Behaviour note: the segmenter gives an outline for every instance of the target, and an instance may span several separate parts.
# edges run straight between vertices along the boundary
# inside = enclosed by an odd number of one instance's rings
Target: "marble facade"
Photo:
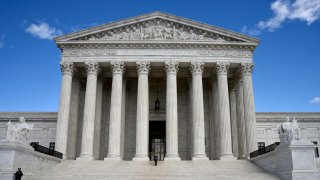
[[[181,160],[179,149],[185,147],[186,155],[181,159],[208,160],[210,156],[206,154],[206,144],[218,142],[210,148],[215,148],[218,153],[216,159],[235,159],[232,149],[238,139],[236,106],[237,96],[244,96],[238,104],[243,107],[243,118],[247,119],[241,125],[245,132],[240,132],[239,137],[247,140],[245,146],[240,146],[243,158],[249,153],[257,149],[256,143],[255,116],[252,80],[253,61],[252,56],[254,50],[260,41],[254,38],[164,13],[156,12],[138,17],[96,27],[55,38],[56,42],[62,53],[61,67],[62,75],[61,92],[57,122],[56,147],[67,158],[67,152],[72,151],[75,155],[80,149],[80,155],[75,158],[90,160],[102,158],[116,160],[122,159],[133,151],[135,156],[129,155],[130,159],[137,160],[149,160],[149,122],[154,113],[153,121],[165,121],[166,129],[166,159]],[[154,93],[151,82],[157,82],[166,80],[162,86],[166,88],[165,98],[160,102],[166,102],[159,112],[153,112],[153,100],[150,95]],[[106,156],[102,157],[94,155],[95,149],[99,151],[105,151],[98,142],[103,139],[101,132],[108,133],[106,145],[108,150]],[[210,131],[217,131],[216,136],[206,140],[205,120],[209,123],[218,125]],[[188,133],[193,146],[187,148],[178,139],[185,139]],[[129,153],[126,149],[128,138],[136,137],[129,142],[135,142],[134,150]],[[179,101],[184,95],[191,107],[179,107]],[[241,87],[243,94],[233,94],[229,99],[229,89],[233,92]],[[216,118],[209,118],[210,114],[215,107]],[[211,83],[216,83],[217,89],[213,90],[209,88]],[[181,124],[189,125],[189,129],[180,129]],[[188,111],[191,118],[182,118]],[[212,105],[205,108],[205,100]],[[68,127],[77,127],[70,132]],[[102,127],[103,117],[106,125]],[[108,95],[103,89],[109,89]],[[126,137],[133,130],[132,136]],[[73,137],[68,141],[67,135]],[[132,126],[126,126],[129,121]],[[212,96],[218,97],[213,101]],[[77,82],[81,84],[73,87]],[[155,91],[159,92],[159,85]],[[180,87],[181,82],[186,83]]]
[[[263,142],[267,145],[277,140],[271,132],[274,124],[268,120],[279,115],[255,113],[252,79],[253,67],[253,53],[259,43],[258,39],[172,15],[159,12],[144,15],[87,29],[55,38],[56,43],[62,54],[61,64],[62,80],[58,113],[40,114],[34,113],[26,114],[26,119],[30,121],[36,121],[30,140],[48,146],[48,142],[55,142],[55,149],[63,153],[65,159],[90,160],[98,159],[103,160],[149,160],[149,124],[155,121],[165,122],[166,131],[161,132],[165,135],[166,143],[166,160],[214,160],[246,159],[249,153],[257,149],[257,142]],[[0,126],[8,120],[16,118],[17,114],[13,113],[0,113]],[[156,99],[160,99],[160,109],[154,109],[154,103]],[[258,116],[267,117],[267,123],[257,120]],[[315,114],[316,124],[320,122],[319,114]],[[0,134],[6,131],[3,125],[0,130]],[[316,136],[320,136],[317,128]]]

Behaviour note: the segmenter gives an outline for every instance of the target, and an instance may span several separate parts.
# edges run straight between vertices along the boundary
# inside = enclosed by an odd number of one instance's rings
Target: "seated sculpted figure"
[[[25,118],[24,117],[20,117],[19,120],[19,122],[14,124],[9,121],[7,124],[7,136],[6,141],[13,142],[24,142],[28,143],[29,141],[29,139],[30,133],[33,127],[33,125],[29,125],[29,124],[25,122]]]
[[[279,135],[280,137],[280,141],[283,142],[287,142],[292,140],[293,136],[293,126],[291,122],[290,124],[290,119],[291,118],[287,117],[286,122],[280,124],[278,128]]]

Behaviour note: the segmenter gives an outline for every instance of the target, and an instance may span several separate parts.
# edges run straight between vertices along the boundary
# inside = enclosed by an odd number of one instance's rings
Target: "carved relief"
[[[177,73],[179,69],[178,67],[179,63],[175,61],[169,60],[171,61],[166,61],[165,64],[165,70],[167,74],[170,73]]]
[[[229,68],[230,63],[222,62],[218,62],[216,65],[216,71],[218,75],[227,75]]]
[[[254,64],[252,63],[241,63],[242,71],[243,74],[246,75],[251,75],[253,71]]]
[[[236,39],[215,33],[191,27],[161,19],[155,19],[148,21],[112,29],[101,32],[95,34],[89,35],[75,39],[76,40],[137,40],[193,40],[206,41],[210,40],[219,41],[241,41]]]
[[[74,66],[73,62],[67,62],[63,61],[65,62],[60,62],[60,65],[61,71],[63,75],[67,74],[72,75],[74,70]]]
[[[190,70],[192,74],[202,74],[203,72],[204,66],[204,62],[200,61],[192,61],[190,65]]]
[[[138,73],[144,73],[149,74],[150,70],[151,70],[150,66],[150,62],[146,61],[138,61],[140,62],[136,62],[137,68]]]
[[[119,61],[112,61],[111,63],[110,61],[111,67],[111,71],[114,73],[118,73],[123,74],[125,70],[124,63],[125,62]]]
[[[99,70],[100,70],[99,63],[95,61],[88,61],[90,62],[85,62],[85,63],[87,74],[98,74]]]

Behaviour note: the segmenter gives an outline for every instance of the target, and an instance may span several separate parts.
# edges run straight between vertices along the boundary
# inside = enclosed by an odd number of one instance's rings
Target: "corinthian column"
[[[220,160],[233,159],[234,159],[232,152],[231,130],[230,117],[229,99],[228,92],[228,88],[227,75],[229,67],[229,63],[221,62],[222,63],[217,63],[216,67],[218,82],[219,104],[220,130],[221,139],[220,140]]]
[[[165,70],[167,75],[166,98],[166,155],[165,160],[180,160],[180,158],[178,154],[178,122],[177,101],[177,80],[178,64],[180,63],[172,61],[167,61],[169,62],[165,62]]]
[[[236,83],[235,80],[231,80],[229,84],[229,90],[230,110],[231,128],[232,145],[232,149],[233,155],[234,157],[238,157],[238,143],[237,126],[237,118],[236,101],[236,96],[235,87]]]
[[[203,62],[191,62],[191,66],[190,68],[192,75],[192,98],[193,102],[192,106],[193,136],[193,155],[192,160],[208,160],[205,153],[205,137],[204,118],[204,114],[203,93],[202,76],[204,64]]]
[[[124,70],[124,62],[120,62],[114,61],[116,62],[111,62],[111,68],[113,75],[112,81],[111,102],[110,115],[109,136],[109,142],[107,159],[117,160],[121,160],[121,151],[120,153],[121,147],[121,117],[122,113],[121,109],[122,105],[122,81]]]
[[[62,82],[60,94],[60,98],[58,114],[57,120],[56,137],[56,150],[62,153],[63,153],[63,158],[66,159],[67,147],[68,128],[69,118],[69,114],[70,104],[71,94],[72,78],[73,74],[74,66],[72,62],[62,62],[60,63],[62,75]]]
[[[257,145],[256,124],[255,109],[254,102],[253,89],[252,85],[252,81],[253,63],[243,63],[241,64],[242,68],[243,87],[244,109],[244,115],[245,121],[246,135],[247,155],[248,156],[250,152],[257,150]]]
[[[93,154],[93,149],[94,129],[95,115],[96,99],[97,77],[99,69],[99,65],[98,62],[92,61],[88,62],[85,62],[86,69],[87,73],[87,80],[85,96],[85,103],[84,108],[83,123],[82,138],[81,153],[79,159],[88,160],[92,160],[94,159]]]
[[[238,139],[238,158],[241,159],[246,159],[246,136],[245,123],[244,112],[243,91],[243,87],[242,80],[240,77],[237,85],[236,88],[236,99],[237,103],[236,107],[237,111],[237,121]]]
[[[149,92],[148,79],[148,75],[150,71],[150,62],[142,61],[135,63],[137,64],[138,78],[138,87],[137,100],[137,104],[136,137],[136,152],[135,156],[132,160],[142,160],[149,161],[148,155],[149,127]]]

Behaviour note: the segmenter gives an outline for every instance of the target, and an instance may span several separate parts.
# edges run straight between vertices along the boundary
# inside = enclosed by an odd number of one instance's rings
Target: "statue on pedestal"
[[[278,130],[281,142],[289,142],[294,140],[297,141],[301,139],[301,132],[296,119],[294,118],[291,124],[290,119],[291,118],[287,117],[286,122],[282,123],[278,126]]]
[[[7,124],[7,137],[5,141],[12,142],[29,143],[29,139],[31,130],[33,129],[33,125],[32,124],[30,125],[27,123],[26,122],[24,117],[20,117],[19,120],[19,122],[14,124],[10,121]]]

